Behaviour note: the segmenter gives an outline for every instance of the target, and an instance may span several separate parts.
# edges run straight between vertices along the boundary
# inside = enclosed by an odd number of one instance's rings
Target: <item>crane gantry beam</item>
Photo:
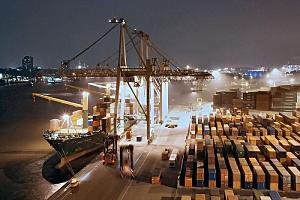
[[[188,77],[198,79],[212,79],[213,77],[209,72],[197,71],[191,69],[169,70],[163,70],[155,69],[150,71],[150,72],[143,68],[121,68],[122,73],[122,77],[145,76],[149,75],[153,77]],[[44,69],[46,70],[41,70],[38,75],[39,76],[45,76],[55,74],[64,77],[76,78],[83,77],[116,77],[118,76],[117,69],[72,69],[62,72],[59,71],[54,69]]]

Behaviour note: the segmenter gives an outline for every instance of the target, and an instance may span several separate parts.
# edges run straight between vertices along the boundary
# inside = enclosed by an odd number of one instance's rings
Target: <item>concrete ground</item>
[[[187,133],[190,116],[189,112],[184,112],[174,111],[169,114],[169,119],[165,123],[173,123],[178,124],[178,128],[170,129],[165,127],[164,124],[162,125],[154,131],[155,137],[154,141],[149,145],[147,145],[146,136],[146,124],[142,122],[133,127],[133,135],[143,135],[143,142],[135,142],[133,136],[134,154],[134,172],[136,176],[135,179],[121,178],[118,164],[116,167],[104,166],[101,162],[97,160],[85,167],[82,171],[77,174],[77,177],[80,182],[79,187],[73,189],[66,185],[64,186],[50,197],[50,199],[117,199],[121,200],[144,199],[166,199],[178,196],[176,186],[179,169],[172,169],[168,167],[168,161],[161,161],[161,153],[164,148],[175,148],[179,149],[182,155],[185,144],[185,137]],[[150,184],[151,175],[154,168],[162,168],[162,185],[154,185]],[[129,143],[123,140],[118,143],[121,144]]]

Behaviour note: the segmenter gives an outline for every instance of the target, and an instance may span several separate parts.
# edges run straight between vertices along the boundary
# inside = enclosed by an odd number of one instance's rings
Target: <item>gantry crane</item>
[[[99,38],[85,49],[70,59],[63,62],[59,70],[51,69],[42,70],[38,75],[55,74],[59,74],[60,76],[77,78],[82,77],[112,77],[116,78],[115,106],[114,115],[114,134],[117,135],[117,118],[124,118],[124,105],[125,103],[124,88],[128,87],[133,94],[139,106],[146,118],[147,124],[147,139],[150,143],[152,139],[151,132],[151,124],[154,123],[154,89],[160,98],[160,108],[161,118],[163,118],[168,111],[167,106],[168,108],[168,83],[169,79],[174,79],[201,80],[214,78],[210,73],[191,69],[183,69],[178,67],[171,62],[158,50],[150,39],[149,35],[141,31],[138,31],[131,29],[123,18],[119,19],[115,18],[109,21],[113,26]],[[99,68],[99,66],[86,69],[70,69],[70,62],[74,60],[102,39],[117,26],[120,26],[119,39],[118,64],[116,68]],[[127,67],[126,49],[127,43],[125,43],[125,34],[127,35],[139,59],[140,64],[139,67]],[[149,49],[158,54],[162,57],[163,61],[159,63],[158,59],[149,57]],[[138,49],[134,41],[133,41],[135,37],[139,38],[140,49]],[[135,36],[134,38],[129,30],[131,30]],[[170,68],[170,64],[172,64],[175,69]],[[146,101],[142,98],[145,93]],[[143,104],[146,104],[146,110],[144,109]],[[138,88],[135,92],[133,86]]]

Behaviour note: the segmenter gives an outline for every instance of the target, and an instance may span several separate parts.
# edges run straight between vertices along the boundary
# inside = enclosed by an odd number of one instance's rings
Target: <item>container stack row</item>
[[[186,139],[185,167],[182,168],[185,180],[183,186],[188,187],[230,188],[239,189],[241,188],[248,189],[254,188],[259,189],[268,189],[276,191],[280,190],[285,191],[300,191],[300,162],[299,158],[300,154],[300,113],[295,111],[292,115],[285,113],[281,113],[274,115],[250,115],[239,112],[225,112],[217,111],[216,114],[200,116],[192,116],[190,127]]]

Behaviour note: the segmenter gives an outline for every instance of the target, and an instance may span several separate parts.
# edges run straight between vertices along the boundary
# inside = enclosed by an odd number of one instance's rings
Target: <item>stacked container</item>
[[[261,162],[261,165],[266,175],[266,183],[267,189],[278,191],[278,175],[275,170],[271,165],[269,162]]]
[[[215,159],[215,155],[214,150],[213,143],[211,139],[207,139],[206,141],[205,139],[206,151],[206,170],[207,174],[206,178],[207,182],[207,186],[210,188],[215,188],[216,186],[216,174]]]
[[[259,189],[265,189],[265,182],[266,182],[265,178],[265,174],[263,170],[256,159],[257,158],[249,158],[249,165],[253,173],[253,184],[254,188]]]
[[[229,181],[230,187],[234,188],[235,189],[240,189],[241,187],[241,176],[240,171],[236,162],[235,158],[229,157],[228,159],[229,167],[228,165],[229,169],[228,167],[229,175]]]
[[[291,175],[291,180],[292,184],[291,186],[292,190],[298,191],[299,193],[300,189],[300,171],[295,167],[289,167],[287,168],[289,172]]]
[[[241,174],[241,179],[242,177],[241,181],[242,187],[246,189],[249,189],[253,187],[253,175],[251,170],[245,158],[239,158],[239,166]]]
[[[279,173],[279,188],[284,191],[290,191],[291,189],[291,176],[288,172],[277,159],[270,159],[270,162],[271,164],[277,172],[278,175]]]
[[[221,154],[217,154],[217,178],[218,176],[217,181],[217,186],[221,188],[227,188],[228,186],[228,171],[226,165],[226,163],[224,157],[221,157]]]

